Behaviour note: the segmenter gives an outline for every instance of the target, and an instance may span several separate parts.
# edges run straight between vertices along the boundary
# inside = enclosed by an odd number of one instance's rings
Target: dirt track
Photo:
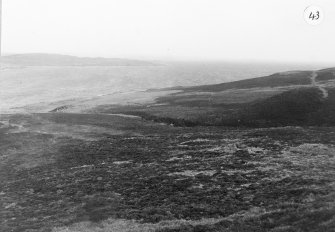
[[[312,77],[311,75],[311,79],[312,85],[318,88],[319,88],[323,95],[323,98],[327,98],[328,96],[329,95],[327,90],[321,85],[316,82],[316,79],[318,75],[316,72],[313,72]]]

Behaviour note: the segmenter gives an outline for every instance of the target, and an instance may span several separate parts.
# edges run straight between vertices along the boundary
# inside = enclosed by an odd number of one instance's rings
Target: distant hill
[[[157,64],[149,62],[144,61],[123,59],[111,58],[103,58],[97,57],[99,58],[80,57],[64,55],[52,54],[43,54],[38,53],[34,54],[25,54],[9,55],[1,57],[0,60],[3,63],[25,66],[152,66]]]

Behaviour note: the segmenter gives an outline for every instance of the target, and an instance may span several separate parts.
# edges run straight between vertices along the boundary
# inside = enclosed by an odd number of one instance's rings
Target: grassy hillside
[[[318,75],[316,79],[317,81],[321,81],[334,80],[335,78],[335,70],[334,68],[331,68],[327,69],[321,70],[317,72]]]
[[[294,72],[279,73],[268,76],[255,78],[244,80],[232,82],[213,85],[208,85],[191,87],[187,88],[176,88],[181,89],[185,91],[192,91],[215,92],[227,90],[232,89],[247,89],[251,88],[272,87],[288,86],[295,85],[306,85],[310,83],[310,76],[312,72],[308,71],[298,71]]]
[[[324,105],[321,92],[316,88],[300,88],[298,89],[290,90],[269,98],[265,100],[259,101],[247,106],[239,112],[239,119],[241,124],[256,126],[272,126],[295,125],[303,125],[310,124],[309,116],[313,113],[324,107]]]
[[[205,126],[264,127],[300,125],[335,125],[335,119],[334,69],[326,69],[314,72],[308,71],[279,73],[270,76],[239,81],[215,85],[211,85],[190,87],[178,87],[180,92],[163,96],[157,98],[155,104],[141,106],[137,106],[107,107],[109,106],[98,107],[94,110],[105,113],[112,112],[116,113],[119,112],[141,116],[143,119],[166,123],[177,126]],[[327,97],[323,94],[327,91]],[[313,79],[315,75],[315,82]]]
[[[327,92],[329,93],[329,97],[324,101],[323,102],[321,107],[315,112],[311,114],[310,115],[308,119],[310,125],[325,126],[334,126],[335,124],[335,89],[331,89]]]

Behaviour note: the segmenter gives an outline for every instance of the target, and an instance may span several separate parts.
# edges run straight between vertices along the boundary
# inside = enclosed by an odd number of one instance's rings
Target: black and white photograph
[[[0,0],[0,232],[335,232],[335,0],[76,0]]]

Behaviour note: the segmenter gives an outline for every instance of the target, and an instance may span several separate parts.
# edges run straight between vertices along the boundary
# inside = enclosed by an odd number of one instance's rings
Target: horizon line
[[[320,61],[316,62],[308,61],[300,61],[286,60],[288,61],[280,60],[274,60],[252,59],[224,59],[212,58],[214,59],[202,58],[204,59],[198,58],[193,59],[187,58],[172,58],[154,57],[150,58],[138,57],[123,57],[111,56],[89,55],[84,55],[65,53],[40,52],[22,52],[18,53],[14,52],[3,52],[1,57],[20,55],[51,55],[66,56],[80,58],[92,58],[113,59],[132,60],[145,61],[168,62],[183,62],[188,63],[186,62],[199,63],[246,63],[250,64],[250,63],[273,64],[296,64],[296,65],[300,64],[311,65],[311,64],[318,65],[331,65],[331,64],[335,66],[335,63],[328,61]]]

